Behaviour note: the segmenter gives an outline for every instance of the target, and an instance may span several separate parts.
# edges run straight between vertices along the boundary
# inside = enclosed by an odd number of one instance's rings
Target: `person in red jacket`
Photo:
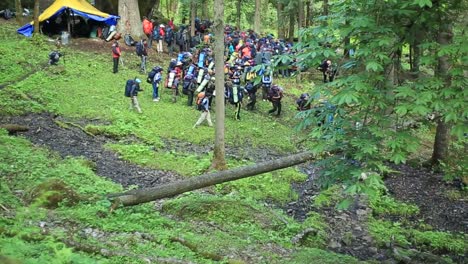
[[[121,52],[120,47],[118,41],[115,41],[112,46],[112,50],[113,64],[113,73],[117,73],[118,71],[119,59],[121,55]]]
[[[153,24],[145,15],[143,18],[143,30],[145,35],[147,36],[148,40],[148,48],[151,48],[152,42]]]

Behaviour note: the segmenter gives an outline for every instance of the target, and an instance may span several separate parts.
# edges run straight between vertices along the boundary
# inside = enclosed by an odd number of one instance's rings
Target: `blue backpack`
[[[165,35],[165,42],[170,43],[172,42],[174,37],[174,33],[172,29],[173,28],[167,27]]]
[[[153,31],[153,40],[158,40],[160,39],[160,35],[159,28],[157,28],[155,27]]]

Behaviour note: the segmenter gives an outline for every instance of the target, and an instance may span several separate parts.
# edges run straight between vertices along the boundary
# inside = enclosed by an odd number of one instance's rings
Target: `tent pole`
[[[66,12],[67,16],[67,25],[68,33],[71,34],[71,30],[70,15],[70,9],[67,8]]]

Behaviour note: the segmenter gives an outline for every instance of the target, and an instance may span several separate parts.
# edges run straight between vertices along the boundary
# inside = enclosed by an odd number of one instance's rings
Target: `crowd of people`
[[[156,42],[156,52],[160,53],[164,52],[163,40],[166,44],[166,51],[171,56],[175,55],[173,46],[177,45],[179,51],[176,56],[171,59],[166,71],[160,66],[153,67],[148,73],[147,82],[151,84],[153,89],[152,97],[154,102],[160,101],[160,91],[161,85],[172,90],[172,101],[176,102],[182,94],[187,96],[187,106],[193,106],[195,101],[196,108],[201,111],[201,116],[194,126],[198,126],[205,120],[212,127],[210,112],[215,94],[215,82],[214,55],[212,49],[212,35],[209,31],[210,21],[195,20],[196,35],[190,38],[189,26],[180,26],[176,32],[172,18],[167,24],[158,24],[143,17],[143,30],[147,38],[134,43],[137,55],[141,58],[140,72],[147,74],[146,63],[149,49],[153,49],[153,41]],[[274,77],[287,77],[294,73],[297,69],[293,64],[272,66],[272,56],[293,52],[292,43],[276,39],[272,35],[260,36],[252,30],[242,31],[227,25],[224,31],[225,50],[224,54],[225,68],[224,66],[225,82],[224,96],[225,102],[234,106],[234,118],[240,121],[242,106],[246,100],[246,110],[252,111],[256,109],[257,99],[257,91],[261,91],[261,101],[270,101],[272,106],[268,113],[280,117],[282,109],[283,88],[273,82]],[[334,76],[331,61],[326,59],[320,66],[325,82],[332,82]],[[141,112],[136,97],[140,88],[141,80],[135,78],[132,83],[135,92],[129,93],[132,107]],[[296,102],[298,111],[310,110],[310,97],[304,93]],[[119,58],[121,53],[117,40],[112,46],[112,53],[114,64],[113,72],[118,73]]]

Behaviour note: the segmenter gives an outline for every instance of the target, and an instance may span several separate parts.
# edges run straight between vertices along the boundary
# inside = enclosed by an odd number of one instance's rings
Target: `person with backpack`
[[[328,82],[332,82],[334,78],[334,72],[332,68],[332,61],[329,59],[325,59],[320,65],[318,69],[322,72],[323,76],[323,82],[326,83]]]
[[[151,83],[153,88],[153,102],[157,102],[160,101],[159,94],[159,84],[162,79],[162,77],[161,73],[163,69],[159,66],[155,66],[149,73],[148,76],[147,81]]]
[[[138,113],[142,113],[142,111],[137,100],[138,92],[143,91],[140,87],[141,80],[137,78],[136,78],[132,80],[127,80],[125,88],[125,95],[126,97],[130,97],[131,100],[130,105],[130,109],[136,109]]]
[[[277,85],[273,85],[270,90],[268,95],[268,99],[271,101],[273,108],[267,112],[270,114],[275,113],[277,110],[276,116],[280,116],[281,112],[282,105],[281,104],[281,100],[283,96],[283,89]]]
[[[114,41],[113,45],[112,46],[113,67],[113,72],[114,74],[118,72],[119,59],[121,55],[121,52],[120,47],[118,41]]]
[[[263,101],[267,101],[269,92],[273,79],[272,74],[271,76],[271,71],[267,68],[265,73],[263,74],[262,79],[262,97]]]
[[[300,98],[296,100],[297,108],[298,111],[303,111],[311,109],[311,105],[309,101],[309,97],[310,98],[308,93],[304,93],[299,97]]]
[[[148,46],[148,48],[150,48],[152,47],[152,43],[153,35],[152,37],[153,31],[153,27],[154,29],[153,22],[149,20],[148,19],[145,15],[143,18],[142,26],[143,24],[143,31],[145,35],[146,35],[149,41]]]
[[[139,56],[141,60],[140,71],[140,72],[145,73],[146,73],[146,59],[148,55],[147,52],[147,43],[146,39],[141,39],[136,45],[136,52],[137,56]]]
[[[246,83],[245,88],[248,94],[250,101],[246,104],[247,110],[253,111],[255,109],[256,99],[256,94],[258,86],[252,81],[250,81]]]
[[[182,93],[187,95],[187,106],[192,106],[193,104],[194,93],[197,87],[196,78],[194,78],[193,74],[189,73],[185,75],[183,83],[183,88]]]
[[[168,27],[166,30],[165,34],[165,38],[164,39],[166,43],[168,48],[168,52],[170,56],[172,56],[174,49],[174,32],[172,27]]]
[[[197,95],[197,110],[201,111],[201,114],[199,118],[192,128],[194,128],[198,127],[205,120],[206,120],[208,124],[208,126],[212,127],[213,125],[212,121],[211,120],[210,110],[209,101],[209,97],[212,95],[208,95],[203,92],[202,92]]]

